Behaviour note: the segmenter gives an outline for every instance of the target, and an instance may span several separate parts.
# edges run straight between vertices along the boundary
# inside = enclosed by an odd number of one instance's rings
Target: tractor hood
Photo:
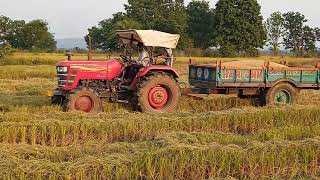
[[[114,79],[120,73],[122,69],[122,65],[119,60],[115,59],[111,59],[113,60],[105,61],[62,61],[57,63],[57,70],[58,76],[67,76],[67,80],[71,78],[72,85],[64,87],[66,91],[68,87],[70,89],[75,88],[75,87],[80,80],[104,80],[109,81]]]
[[[112,60],[106,61],[73,61],[75,60],[69,61],[67,60],[58,62],[56,65],[57,66],[67,67],[76,66],[85,66],[83,67],[90,66],[92,67],[97,66],[102,66],[106,67],[109,65],[107,64],[118,62],[117,58]]]

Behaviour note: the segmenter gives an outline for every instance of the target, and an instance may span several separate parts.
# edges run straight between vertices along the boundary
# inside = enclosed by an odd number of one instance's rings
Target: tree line
[[[265,22],[261,13],[261,7],[256,0],[219,0],[214,8],[211,8],[208,1],[202,0],[194,0],[186,5],[183,0],[129,0],[124,6],[126,11],[116,13],[110,18],[103,20],[96,25],[88,29],[89,34],[84,37],[88,45],[88,35],[92,36],[93,48],[106,51],[116,51],[118,42],[115,33],[116,30],[130,29],[152,29],[172,33],[181,34],[181,39],[178,47],[180,50],[191,51],[194,49],[206,50],[213,53],[214,56],[258,56],[259,50],[269,47],[273,54],[277,55],[280,51],[284,49],[298,56],[314,56],[320,54],[317,46],[317,41],[320,41],[320,32],[319,28],[311,27],[307,25],[308,20],[304,15],[298,12],[288,12],[286,13],[274,12]],[[27,22],[23,20],[13,20],[4,16],[0,16],[0,57],[9,52],[13,48],[24,50],[55,51],[56,45],[53,34],[49,32],[48,22],[40,19]]]
[[[40,19],[34,20],[27,22],[23,20],[13,20],[8,17],[4,16],[0,16],[0,57],[9,52],[11,48],[19,49],[24,50],[31,50],[50,51],[54,51],[56,48],[56,42],[52,33],[49,32],[48,22]]]
[[[281,46],[284,46],[286,49],[299,56],[312,56],[319,52],[315,42],[320,41],[320,28],[313,28],[306,25],[308,21],[304,15],[298,12],[289,12],[283,14],[279,12],[276,12],[270,15],[272,16],[266,20],[265,26],[268,34],[268,44],[270,48],[274,55],[277,55]]]
[[[100,22],[95,26],[88,29],[89,33],[85,37],[87,44],[89,34],[93,40],[93,48],[111,51],[115,51],[117,42],[115,34],[115,30],[132,29],[152,29],[172,33],[176,33],[181,35],[181,39],[178,48],[184,50],[190,48],[206,49],[211,48],[218,49],[218,56],[254,56],[258,55],[259,51],[267,46],[271,49],[274,54],[277,55],[282,47],[295,54],[300,56],[309,55],[314,55],[319,52],[316,43],[320,38],[319,28],[313,28],[306,25],[307,21],[304,15],[297,12],[290,12],[282,14],[279,11],[274,13],[264,22],[261,12],[261,7],[256,0],[219,0],[214,8],[210,8],[209,2],[202,0],[194,0],[185,7],[184,0],[129,0],[125,6],[125,12],[119,12],[114,14],[112,18],[106,19]]]

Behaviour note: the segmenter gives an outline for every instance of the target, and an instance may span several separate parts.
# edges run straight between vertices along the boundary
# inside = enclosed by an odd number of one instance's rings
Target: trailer
[[[232,65],[232,63],[225,64],[219,61],[214,64],[194,64],[190,60],[189,71],[189,82],[192,92],[198,94],[235,94],[242,98],[250,98],[255,97],[261,100],[262,105],[278,103],[295,104],[301,89],[314,89],[319,90],[320,84],[320,68],[319,64],[314,67],[305,67],[275,66],[270,65],[270,62],[265,62],[263,65],[254,67],[242,65]]]

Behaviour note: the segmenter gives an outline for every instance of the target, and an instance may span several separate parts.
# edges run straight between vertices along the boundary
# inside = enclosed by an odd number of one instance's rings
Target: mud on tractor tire
[[[265,103],[268,104],[274,104],[278,103],[287,104],[295,104],[297,100],[299,93],[299,91],[292,85],[288,83],[280,83],[268,90],[268,91],[265,97]]]
[[[63,110],[66,111],[79,111],[89,113],[94,112],[98,112],[102,111],[102,104],[101,100],[97,94],[92,90],[90,89],[85,88],[83,89],[77,90],[71,93],[65,100],[63,106]]]
[[[138,111],[149,113],[159,113],[172,112],[177,109],[179,99],[181,95],[180,89],[178,84],[176,80],[171,76],[165,73],[154,73],[149,76],[147,76],[139,83],[137,93],[137,99],[136,106]]]

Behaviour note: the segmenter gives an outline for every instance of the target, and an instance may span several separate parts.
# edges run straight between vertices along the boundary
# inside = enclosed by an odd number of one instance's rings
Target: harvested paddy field
[[[0,67],[0,125],[0,179],[204,179],[225,178],[248,179],[297,179],[301,178],[314,179],[320,175],[320,92],[306,90],[302,91],[297,105],[291,106],[275,106],[261,107],[257,106],[255,100],[242,99],[232,96],[221,96],[217,95],[203,96],[204,101],[182,96],[177,113],[156,115],[133,112],[127,105],[105,103],[103,113],[91,114],[69,112],[64,114],[59,107],[50,106],[49,99],[46,95],[46,91],[56,88],[55,71],[54,63],[64,56],[45,54],[14,55],[11,62],[9,59],[3,61]],[[320,59],[308,59],[261,57],[260,60],[271,60],[275,62],[285,60],[292,65],[315,65]],[[181,81],[187,81],[187,72],[188,58],[178,58],[176,66],[182,76]],[[202,63],[214,62],[220,59],[198,58],[193,58]],[[241,58],[223,59],[223,61],[244,60]]]

